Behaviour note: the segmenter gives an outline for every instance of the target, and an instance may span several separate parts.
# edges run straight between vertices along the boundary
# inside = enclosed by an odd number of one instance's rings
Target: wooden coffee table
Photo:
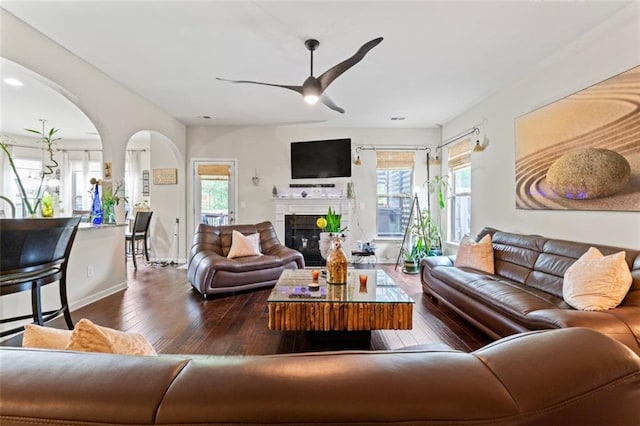
[[[269,315],[268,327],[272,330],[297,331],[366,331],[386,329],[412,329],[413,300],[401,289],[393,281],[384,271],[375,269],[364,270],[352,269],[348,271],[348,282],[344,285],[335,285],[327,284],[325,278],[320,276],[318,290],[310,290],[309,285],[312,281],[312,270],[285,270],[267,300]],[[367,287],[361,287],[358,275],[367,275]]]

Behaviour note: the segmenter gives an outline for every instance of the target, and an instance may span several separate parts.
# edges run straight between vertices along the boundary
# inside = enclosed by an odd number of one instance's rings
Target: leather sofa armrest
[[[455,256],[428,256],[430,257],[422,258],[421,265],[427,266],[431,269],[438,266],[453,266],[454,264]]]
[[[582,328],[572,328],[559,330],[530,332],[508,337],[473,352],[493,373],[503,384],[523,412],[531,412],[540,407],[547,407],[529,417],[525,424],[550,424],[555,422],[537,416],[545,411],[561,423],[582,424],[633,424],[637,419],[638,396],[637,392],[640,379],[638,372],[640,361],[629,348],[593,330]],[[597,404],[603,404],[612,417],[607,417],[593,408]],[[635,396],[627,393],[632,389]]]
[[[530,312],[526,316],[533,324],[537,324],[542,328],[555,328],[586,327],[597,331],[623,343],[628,346],[640,355],[640,311],[636,308],[631,308],[620,307],[607,311],[584,311],[569,309],[544,309]]]
[[[269,247],[265,250],[263,250],[263,254],[276,257],[282,259],[288,259],[292,261],[295,260],[299,269],[303,269],[305,267],[303,255],[299,252],[283,245],[278,244]]]

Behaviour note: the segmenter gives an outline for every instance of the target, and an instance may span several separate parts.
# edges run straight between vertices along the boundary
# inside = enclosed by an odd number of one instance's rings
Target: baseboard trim
[[[88,305],[111,295],[123,290],[126,290],[128,287],[127,281],[124,281],[109,288],[96,293],[79,300],[72,302],[70,302],[69,306],[71,311],[73,311]]]

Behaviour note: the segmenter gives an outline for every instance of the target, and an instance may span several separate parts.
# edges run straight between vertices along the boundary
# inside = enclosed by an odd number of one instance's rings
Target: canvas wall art
[[[591,210],[608,211],[640,211],[640,65],[627,71],[517,118],[515,124],[516,208],[523,209]]]

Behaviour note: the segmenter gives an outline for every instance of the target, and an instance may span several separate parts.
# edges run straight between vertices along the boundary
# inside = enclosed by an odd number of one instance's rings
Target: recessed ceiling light
[[[12,77],[8,77],[8,78],[3,79],[4,83],[8,84],[8,85],[16,87],[20,87],[24,85],[21,81],[17,79]]]
[[[393,121],[401,121],[405,120],[406,117],[391,117],[390,120]]]
[[[211,119],[212,117],[208,115],[204,115],[202,116],[201,117],[201,118],[206,119]]]

